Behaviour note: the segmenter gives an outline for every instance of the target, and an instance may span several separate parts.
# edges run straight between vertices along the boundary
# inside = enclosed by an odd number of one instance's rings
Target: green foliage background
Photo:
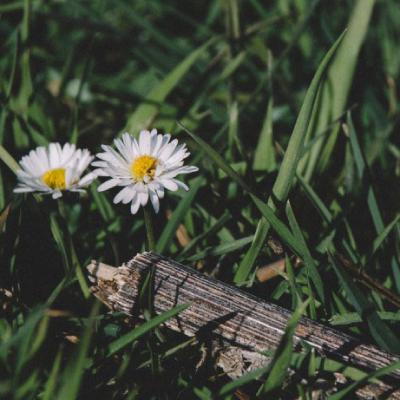
[[[400,152],[398,85],[400,58],[400,6],[396,0],[330,0],[278,0],[270,3],[257,0],[163,1],[159,0],[57,1],[3,1],[0,6],[0,306],[0,397],[17,399],[134,398],[192,399],[233,398],[238,387],[250,395],[310,399],[312,383],[322,376],[334,381],[331,371],[340,370],[357,382],[366,374],[321,358],[306,347],[301,356],[291,353],[291,336],[300,311],[322,323],[334,325],[391,352],[400,352],[398,307],[382,295],[349,276],[336,256],[341,255],[399,296],[400,292],[399,244]],[[196,369],[203,348],[185,337],[163,330],[164,340],[155,339],[150,330],[180,309],[135,328],[120,315],[100,307],[89,293],[83,268],[94,258],[116,266],[144,249],[145,234],[142,214],[131,216],[128,207],[112,205],[112,193],[97,193],[95,185],[83,196],[65,195],[61,203],[41,196],[14,196],[16,160],[36,146],[69,141],[95,152],[126,130],[134,135],[151,126],[187,142],[192,152],[190,163],[200,166],[200,173],[188,179],[190,192],[169,193],[155,219],[157,251],[266,299],[297,311],[272,365],[234,384],[214,367],[212,358]],[[265,283],[256,281],[256,269],[286,256],[287,272]],[[286,369],[276,365],[290,365],[298,372],[291,382],[284,380]],[[276,255],[270,241],[281,242],[285,254]],[[303,261],[298,268],[290,268],[297,257]],[[352,386],[335,398],[351,395]]]

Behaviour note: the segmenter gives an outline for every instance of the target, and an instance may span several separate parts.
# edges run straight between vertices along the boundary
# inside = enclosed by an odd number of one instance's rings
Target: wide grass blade
[[[259,137],[254,156],[253,169],[259,171],[269,172],[274,170],[276,166],[275,152],[273,144],[273,97],[272,84],[270,84],[269,92],[270,96],[268,103],[264,121]],[[270,51],[268,54],[268,70],[270,75],[272,69],[272,55]],[[270,78],[268,82],[273,82]]]
[[[285,202],[292,184],[298,163],[303,153],[304,142],[311,119],[319,88],[329,65],[338,47],[342,41],[345,34],[344,32],[336,41],[325,56],[320,64],[307,92],[293,131],[290,137],[289,143],[272,190],[272,194],[268,203],[270,206],[275,207]],[[246,280],[255,262],[267,235],[269,227],[268,222],[263,218],[259,222],[255,236],[254,242],[240,264],[234,278],[236,283]]]
[[[19,165],[16,161],[7,151],[1,144],[0,146],[0,158],[7,166],[11,171],[15,173],[17,171],[20,169],[21,169]]]
[[[212,39],[191,53],[179,64],[152,90],[150,92],[145,102],[139,106],[129,118],[126,125],[125,130],[132,134],[138,134],[143,129],[147,129],[154,120],[159,110],[160,104],[165,101],[165,100],[170,93],[179,83],[190,69],[214,41],[214,39]]]
[[[360,51],[367,34],[369,24],[374,6],[375,0],[357,0],[354,6],[348,25],[348,29],[345,37],[340,45],[327,73],[327,78],[322,88],[321,110],[320,109],[315,131],[318,132],[325,130],[329,124],[336,120],[345,110],[349,93],[353,82],[354,73],[356,68]],[[320,140],[314,147],[311,152],[310,158],[304,178],[308,181],[312,176],[317,163],[319,162],[319,171],[323,171],[328,164],[335,146],[339,131],[339,123],[332,128],[328,140]]]

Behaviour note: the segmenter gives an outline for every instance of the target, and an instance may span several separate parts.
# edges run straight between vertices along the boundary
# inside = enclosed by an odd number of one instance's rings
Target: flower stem
[[[148,207],[143,207],[144,219],[145,226],[147,239],[147,251],[151,251],[155,250],[155,240],[153,227],[151,211]]]

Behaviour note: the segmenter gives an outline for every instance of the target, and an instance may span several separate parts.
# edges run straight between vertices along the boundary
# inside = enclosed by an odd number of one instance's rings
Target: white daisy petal
[[[128,133],[124,133],[121,138],[114,141],[115,149],[109,146],[102,145],[103,152],[97,154],[97,158],[91,165],[96,168],[93,172],[96,176],[109,178],[98,187],[98,191],[105,191],[116,186],[122,187],[114,198],[114,203],[131,203],[131,214],[136,214],[140,206],[146,206],[150,200],[155,212],[159,212],[160,200],[164,197],[165,189],[175,191],[181,188],[188,191],[187,185],[176,179],[176,175],[189,173],[197,171],[197,167],[185,166],[183,160],[190,155],[185,144],[178,145],[178,139],[171,140],[171,135],[167,134],[163,135],[158,133],[155,128],[150,131],[144,130],[140,132],[138,141]]]
[[[100,192],[105,191],[109,189],[118,185],[119,183],[119,179],[112,178],[107,181],[103,183],[98,187],[98,191]]]
[[[15,193],[20,193],[31,192],[35,191],[35,188],[30,187],[25,185],[20,185],[13,189],[14,194]]]
[[[160,206],[159,197],[158,197],[156,192],[154,191],[149,191],[149,194],[151,202],[156,213],[158,213]]]
[[[149,199],[149,193],[147,189],[143,192],[141,192],[138,194],[141,205],[144,206],[146,205]]]
[[[134,196],[136,197],[132,200],[131,207],[131,209],[130,210],[132,214],[136,214],[140,206],[140,202],[138,196]]]
[[[159,158],[165,162],[167,162],[169,158],[174,151],[178,143],[177,139],[174,139],[173,141],[166,146],[165,146],[163,150],[160,154]]]
[[[156,189],[157,196],[161,199],[164,198],[165,193],[164,188],[163,186],[160,186],[160,188]]]
[[[59,143],[51,143],[46,147],[42,146],[30,151],[28,155],[23,156],[20,162],[21,170],[17,171],[18,184],[14,191],[15,193],[32,192],[36,192],[44,194],[51,194],[54,199],[61,197],[64,191],[82,191],[94,179],[91,173],[81,179],[81,175],[86,169],[93,158],[87,150],[76,149],[75,145],[67,143],[62,147]]]
[[[179,187],[178,186],[173,180],[169,179],[162,179],[161,182],[166,189],[173,191],[177,191]]]
[[[135,194],[135,192],[132,187],[133,186],[126,186],[115,196],[113,201],[115,205],[116,204],[120,202],[124,203],[122,204],[127,204],[132,201],[133,198]]]
[[[55,199],[62,197],[62,192],[60,191],[54,191],[52,194],[52,198]]]
[[[140,132],[139,141],[139,148],[141,152],[141,154],[145,155],[149,155],[150,154],[151,144],[151,135],[149,131],[145,131],[145,130]]]
[[[89,185],[97,178],[97,174],[92,171],[84,176],[79,180],[78,185],[82,187],[83,186],[87,186]]]
[[[185,190],[186,191],[190,190],[189,189],[189,188],[186,184],[181,181],[174,179],[173,181],[181,188]]]

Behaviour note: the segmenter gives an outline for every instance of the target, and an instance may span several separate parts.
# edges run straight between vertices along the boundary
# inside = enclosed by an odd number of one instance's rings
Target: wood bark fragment
[[[161,313],[179,304],[190,303],[190,307],[164,324],[168,327],[191,337],[196,336],[200,338],[210,337],[213,341],[217,340],[221,343],[216,348],[218,363],[230,376],[234,377],[261,366],[268,360],[261,352],[276,349],[283,334],[291,312],[277,305],[267,302],[224,283],[218,281],[174,261],[153,253],[139,254],[130,261],[118,268],[94,261],[88,267],[93,293],[110,308],[135,317],[138,311],[137,297],[146,272],[151,267],[155,267],[154,284],[154,308],[157,313]],[[366,371],[373,371],[395,362],[398,358],[371,345],[360,343],[357,339],[304,317],[299,321],[294,338],[297,346],[301,340],[313,347],[319,354]],[[400,370],[396,370],[386,377],[384,382],[367,385],[357,391],[358,398],[376,398],[383,396],[387,398],[400,399],[400,390],[396,390],[400,382]]]

